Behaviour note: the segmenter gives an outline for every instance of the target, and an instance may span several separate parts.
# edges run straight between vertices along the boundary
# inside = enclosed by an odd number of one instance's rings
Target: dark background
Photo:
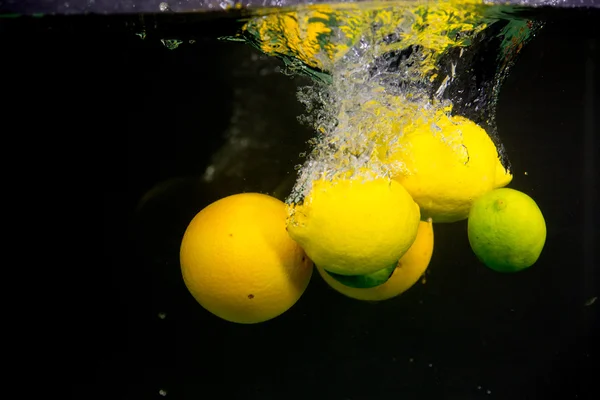
[[[140,19],[79,17],[75,19],[0,20],[0,40],[5,86],[21,83],[21,90],[3,92],[28,112],[14,115],[31,129],[61,129],[65,134],[58,145],[74,148],[73,159],[86,160],[95,179],[90,197],[104,199],[104,210],[96,210],[104,231],[99,270],[86,276],[86,287],[72,299],[68,317],[80,334],[69,336],[69,348],[76,349],[69,378],[74,399],[228,398],[259,399],[479,399],[596,398],[600,391],[592,375],[598,368],[598,304],[584,305],[598,293],[598,239],[595,183],[598,176],[598,14],[562,13],[527,46],[505,82],[498,105],[498,131],[513,167],[514,179],[510,186],[528,193],[540,204],[548,226],[547,244],[537,265],[517,275],[499,275],[479,264],[468,246],[465,223],[435,226],[435,248],[425,284],[420,283],[399,298],[378,304],[356,302],[328,289],[316,272],[301,301],[280,317],[260,325],[242,326],[221,321],[201,308],[187,291],[179,273],[178,245],[187,223],[200,208],[225,195],[250,190],[285,196],[312,131],[295,121],[303,111],[295,98],[296,87],[307,82],[278,72],[279,63],[241,44],[217,42],[215,37],[235,31],[235,21],[148,23],[145,40],[133,35],[141,28]],[[188,38],[177,50],[168,50],[159,40],[170,35],[170,28]],[[213,180],[201,179],[208,165],[216,166]]]

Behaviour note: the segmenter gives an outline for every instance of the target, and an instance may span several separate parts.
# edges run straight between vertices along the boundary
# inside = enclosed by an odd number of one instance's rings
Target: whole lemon
[[[318,265],[315,265],[319,273],[326,283],[341,294],[355,299],[369,301],[380,301],[389,299],[397,296],[403,293],[409,289],[416,283],[426,270],[432,257],[434,241],[433,228],[431,221],[421,221],[418,228],[417,237],[410,248],[399,261],[391,275],[387,281],[377,286],[369,288],[359,288],[346,286],[335,279],[326,271]]]
[[[512,176],[501,163],[496,147],[483,128],[465,118],[456,116],[450,117],[440,112],[435,118],[424,118],[407,125],[399,138],[381,147],[379,152],[384,162],[388,163],[392,169],[392,176],[402,184],[420,207],[422,220],[432,218],[433,222],[453,222],[466,219],[473,201],[490,190],[507,185],[512,180]]]
[[[209,205],[198,213],[189,224],[182,239],[180,251],[180,263],[185,285],[193,296],[205,309],[221,318],[232,322],[250,324],[269,320],[282,314],[294,305],[306,289],[312,273],[313,265],[300,246],[289,237],[285,228],[286,210],[283,202],[270,196],[256,193],[245,193],[225,197]]]
[[[490,192],[482,196],[475,201],[469,215],[468,224],[468,236],[471,247],[478,258],[488,267],[498,272],[516,272],[532,266],[538,259],[544,246],[546,238],[546,225],[542,213],[534,200],[522,192],[508,188],[502,188]]]
[[[397,181],[387,178],[365,176],[340,177],[332,180],[320,179],[312,182],[312,188],[301,204],[290,204],[287,228],[291,237],[300,244],[314,263],[334,273],[345,275],[358,275],[371,273],[396,264],[413,243],[417,234],[420,216],[419,208],[405,189]]]

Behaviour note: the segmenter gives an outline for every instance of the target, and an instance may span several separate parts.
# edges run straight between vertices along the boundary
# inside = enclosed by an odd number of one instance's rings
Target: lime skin
[[[502,188],[490,191],[475,200],[469,213],[468,222],[468,237],[471,248],[480,261],[493,270],[500,272],[509,273],[521,271],[530,267],[538,260],[546,241],[546,225],[543,215],[535,201],[525,193],[509,188]]]
[[[372,273],[360,275],[343,275],[331,272],[324,269],[324,271],[336,280],[346,286],[354,288],[370,288],[378,286],[388,281],[397,266],[397,262],[395,264]]]

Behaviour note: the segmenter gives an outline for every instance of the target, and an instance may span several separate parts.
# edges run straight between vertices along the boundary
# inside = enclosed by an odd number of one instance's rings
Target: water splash
[[[307,74],[313,78],[314,84],[300,89],[297,96],[307,112],[298,119],[316,129],[317,135],[310,143],[312,149],[299,172],[297,182],[286,202],[299,203],[310,192],[313,180],[358,174],[368,169],[374,177],[391,176],[391,171],[401,170],[403,165],[390,165],[381,161],[405,130],[418,123],[430,124],[432,134],[444,135],[436,124],[437,120],[455,110],[481,124],[494,136],[493,112],[500,81],[529,33],[522,24],[507,24],[499,34],[505,38],[493,59],[493,77],[482,84],[465,82],[474,76],[465,65],[479,53],[470,50],[487,42],[489,29],[498,19],[498,7],[492,8],[477,0],[441,0],[436,2],[416,1],[382,2],[354,4],[312,5],[275,13],[265,12],[249,20],[239,36],[264,53],[282,58],[288,71]]]

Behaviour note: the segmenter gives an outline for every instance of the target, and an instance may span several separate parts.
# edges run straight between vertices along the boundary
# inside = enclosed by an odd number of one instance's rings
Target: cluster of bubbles
[[[389,176],[392,169],[397,171],[401,166],[385,164],[378,155],[382,143],[389,149],[402,134],[405,127],[417,119],[434,120],[433,116],[451,109],[451,102],[441,96],[449,80],[453,78],[449,73],[437,88],[428,69],[431,65],[427,59],[431,56],[426,47],[415,44],[389,52],[391,45],[414,33],[413,26],[417,17],[408,7],[400,13],[396,10],[392,15],[402,16],[394,22],[392,31],[382,35],[377,26],[362,31],[361,35],[342,57],[333,62],[323,54],[316,55],[320,63],[328,68],[331,82],[316,82],[299,90],[297,97],[305,107],[306,113],[300,117],[301,122],[311,125],[317,131],[317,136],[310,140],[311,151],[299,171],[298,179],[286,202],[299,204],[312,188],[312,182],[319,179],[332,179],[339,175],[350,176],[369,171],[365,179]],[[332,28],[330,39],[333,43],[342,42],[345,38],[343,31]],[[432,121],[432,133],[440,130]]]

